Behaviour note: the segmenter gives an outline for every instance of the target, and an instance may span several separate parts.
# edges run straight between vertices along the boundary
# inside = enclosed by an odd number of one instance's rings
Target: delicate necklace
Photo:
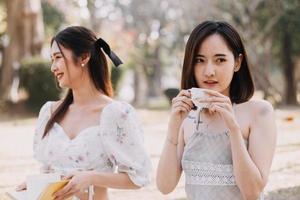
[[[199,128],[199,124],[202,124],[203,122],[201,119],[201,113],[204,109],[205,108],[201,108],[198,113],[197,121],[196,128],[197,132]]]

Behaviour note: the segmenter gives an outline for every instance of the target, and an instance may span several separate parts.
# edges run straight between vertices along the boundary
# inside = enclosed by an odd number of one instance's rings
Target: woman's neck
[[[102,99],[104,95],[102,94],[100,93],[102,92],[92,90],[92,91],[83,87],[82,88],[74,89],[72,89],[73,97],[73,104],[80,106],[80,105],[84,105],[91,104],[97,101],[98,102]]]
[[[71,88],[72,89],[73,97],[73,104],[76,105],[80,106],[92,104],[97,103],[95,104],[103,103],[107,102],[110,98],[97,89],[96,88],[93,82],[89,79],[85,79],[85,81],[80,82],[77,87]]]

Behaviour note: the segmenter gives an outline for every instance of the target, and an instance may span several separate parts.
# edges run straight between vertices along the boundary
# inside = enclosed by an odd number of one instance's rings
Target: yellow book
[[[64,187],[69,181],[70,180],[62,180],[57,182],[51,183],[44,189],[39,198],[39,200],[54,200],[53,195],[56,192]],[[67,199],[65,200],[70,200],[73,198],[71,197]]]
[[[62,181],[52,182],[54,183],[49,183],[39,196],[37,200],[54,200],[53,196],[52,195],[56,192],[64,187],[70,181],[68,180],[60,180]],[[7,193],[7,197],[12,200],[29,200],[28,198],[27,191],[25,190],[23,191],[18,192],[16,191]],[[65,200],[70,200],[73,198],[71,197],[67,199]]]
[[[11,199],[12,200],[51,200],[55,199],[52,196],[53,194],[64,187],[70,181],[68,180],[61,180],[61,176],[58,174],[40,174],[36,175],[30,175],[26,177],[27,190],[19,191],[11,191],[6,193],[7,198]],[[73,198],[71,197],[66,200],[70,200]]]

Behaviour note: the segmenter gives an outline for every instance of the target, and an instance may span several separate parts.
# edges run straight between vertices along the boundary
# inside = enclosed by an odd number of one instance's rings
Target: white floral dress
[[[54,123],[47,136],[43,140],[42,137],[45,126],[51,115],[51,106],[52,102],[48,102],[44,104],[40,111],[35,132],[33,149],[35,158],[42,163],[42,173],[53,172],[65,175],[73,171],[88,170],[93,170],[101,172],[126,172],[134,183],[139,186],[146,186],[150,181],[149,172],[151,168],[150,160],[144,148],[142,131],[139,120],[133,107],[125,102],[114,101],[104,107],[99,117],[99,125],[90,127],[83,130],[74,138],[70,139],[66,134],[63,129],[58,123]]]

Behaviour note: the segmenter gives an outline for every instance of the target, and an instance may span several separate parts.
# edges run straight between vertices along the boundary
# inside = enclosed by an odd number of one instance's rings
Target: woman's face
[[[59,48],[56,41],[54,41],[51,47],[51,61],[52,59],[51,71],[54,75],[57,80],[60,87],[63,88],[72,88],[76,87],[80,85],[80,81],[82,77],[83,70],[78,63],[76,64],[73,59],[72,52],[71,50],[65,48],[61,45],[60,44],[61,52]],[[62,54],[61,51],[63,52],[65,59],[64,58]]]
[[[204,40],[200,46],[197,54],[194,59],[194,71],[197,84],[200,88],[210,89],[217,91],[225,95],[229,96],[230,85],[234,72],[239,69],[242,58],[242,56],[235,60],[234,56],[232,52],[228,47],[223,37],[218,34],[214,34],[209,36]]]

